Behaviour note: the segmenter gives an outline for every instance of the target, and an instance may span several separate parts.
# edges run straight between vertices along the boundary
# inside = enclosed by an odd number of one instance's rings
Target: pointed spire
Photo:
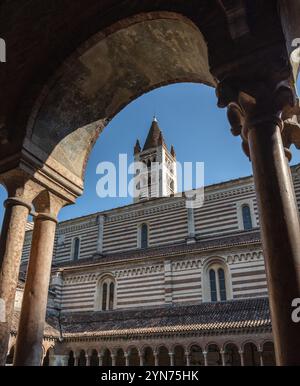
[[[173,145],[172,144],[170,152],[174,159],[175,157],[176,159],[176,155],[175,150]]]
[[[134,153],[135,155],[141,152],[141,147],[139,141],[140,140],[137,140],[134,148]]]
[[[147,150],[151,148],[154,148],[161,145],[163,142],[164,144],[162,134],[160,128],[159,128],[157,119],[154,115],[152,122],[143,150],[143,151]],[[161,140],[161,144],[160,142]]]

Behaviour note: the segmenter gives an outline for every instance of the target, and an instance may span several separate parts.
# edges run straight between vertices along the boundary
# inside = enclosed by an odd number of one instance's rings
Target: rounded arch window
[[[140,225],[140,230],[139,228],[140,234],[140,247],[143,249],[148,248],[148,241],[149,235],[148,228],[148,224],[144,223]]]
[[[228,270],[225,264],[217,261],[207,265],[207,267],[204,271],[204,290],[203,296],[205,301],[212,302],[223,302],[229,300],[231,297],[231,289],[229,277]]]
[[[246,204],[242,206],[242,212],[243,224],[244,230],[249,230],[253,229],[253,225],[252,220],[250,206]]]
[[[98,284],[96,300],[95,309],[98,311],[106,311],[113,310],[115,307],[116,296],[115,295],[116,290],[115,281],[113,277],[111,276],[105,276],[100,280]]]
[[[80,247],[80,239],[81,238],[77,237],[75,239],[74,237],[73,244],[73,254],[72,256],[74,261],[77,261],[79,259]]]

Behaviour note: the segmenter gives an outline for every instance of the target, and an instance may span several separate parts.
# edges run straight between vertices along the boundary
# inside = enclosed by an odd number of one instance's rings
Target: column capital
[[[31,202],[28,201],[24,199],[17,197],[8,197],[4,202],[4,207],[6,208],[10,206],[18,205],[23,206],[26,208],[31,212],[32,210],[32,206]]]
[[[219,83],[217,88],[218,106],[222,108],[227,107],[228,112],[227,114],[229,122],[231,126],[231,131],[234,136],[241,136],[243,149],[246,155],[250,158],[250,153],[248,141],[248,132],[254,127],[263,127],[267,124],[272,124],[280,128],[284,145],[287,150],[293,144],[300,148],[300,128],[296,114],[300,113],[299,105],[297,105],[297,100],[294,88],[290,84],[288,76],[282,79],[271,75],[269,77],[265,76],[261,81],[259,77],[254,76],[247,79],[235,78],[227,79]],[[287,158],[291,158],[290,152],[286,151]]]
[[[58,222],[57,217],[55,215],[47,213],[38,213],[34,215],[34,221],[36,221],[47,220],[52,221],[56,223]]]

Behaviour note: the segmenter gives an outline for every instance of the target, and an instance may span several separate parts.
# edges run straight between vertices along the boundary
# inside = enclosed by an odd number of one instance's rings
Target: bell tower
[[[138,202],[149,199],[167,196],[171,196],[177,193],[176,155],[173,145],[169,151],[164,140],[162,132],[158,124],[157,118],[154,117],[147,137],[143,148],[142,149],[138,140],[137,141],[134,150],[134,158],[135,162],[140,162],[144,164],[143,175],[136,175],[136,186],[139,194],[134,200],[134,202]]]

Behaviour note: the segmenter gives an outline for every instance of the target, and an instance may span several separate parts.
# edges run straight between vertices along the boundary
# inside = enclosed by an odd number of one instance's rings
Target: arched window
[[[205,285],[203,296],[205,301],[214,302],[218,302],[227,301],[230,296],[230,291],[229,286],[228,275],[226,267],[221,263],[216,262],[209,265],[204,272],[204,287]]]
[[[144,223],[144,224],[141,225],[140,230],[141,248],[144,249],[148,247],[148,225]]]
[[[80,245],[80,238],[76,237],[73,241],[73,260],[76,261],[79,259]]]
[[[115,305],[115,283],[113,278],[109,276],[108,276],[104,278],[99,282],[98,289],[96,299],[95,310],[98,311],[104,311],[113,310]]]
[[[213,302],[217,302],[218,298],[217,297],[217,289],[216,278],[216,274],[214,269],[210,269],[209,273],[210,281],[210,285],[211,301]]]
[[[219,268],[218,271],[219,289],[220,300],[222,301],[226,301],[227,300],[226,289],[225,277],[225,273],[223,268]]]
[[[243,221],[244,230],[249,230],[253,229],[252,219],[251,215],[251,211],[249,205],[243,205],[242,209],[242,213]]]

